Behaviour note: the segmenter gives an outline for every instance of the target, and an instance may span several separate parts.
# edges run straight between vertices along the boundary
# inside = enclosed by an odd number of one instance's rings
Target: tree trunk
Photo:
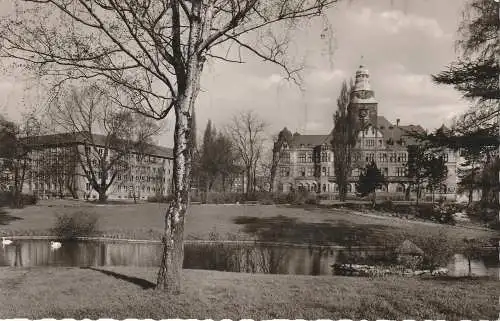
[[[470,256],[468,259],[468,276],[470,277],[472,276],[471,261]]]
[[[248,196],[250,194],[251,190],[251,184],[252,180],[251,167],[247,167],[246,174],[246,180],[247,178],[246,187],[246,195]]]
[[[105,203],[107,199],[106,194],[106,190],[100,189],[98,192],[99,197],[98,200],[99,203]]]
[[[189,143],[192,141],[190,137],[192,129],[191,115],[193,115],[194,105],[199,89],[199,83],[204,59],[194,54],[189,62],[189,66],[185,81],[185,89],[179,92],[179,99],[174,107],[176,116],[174,136],[174,160],[173,181],[174,185],[173,198],[165,214],[165,224],[164,235],[162,239],[163,249],[161,264],[158,274],[156,289],[177,295],[181,289],[181,276],[184,254],[184,247],[183,240],[185,216],[188,208],[191,172],[191,162],[193,146]],[[199,21],[195,21],[191,37],[199,36]],[[200,11],[199,3],[195,3],[192,9],[194,13]],[[196,44],[198,40],[191,40],[191,43]]]

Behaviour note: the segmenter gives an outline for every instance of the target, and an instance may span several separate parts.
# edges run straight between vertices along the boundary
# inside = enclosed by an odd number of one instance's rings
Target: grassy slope
[[[361,236],[378,234],[391,235],[403,232],[416,235],[427,233],[444,233],[457,237],[492,234],[492,232],[427,223],[407,221],[390,217],[379,218],[356,215],[346,210],[334,209],[306,209],[281,206],[253,206],[195,205],[190,208],[186,221],[185,232],[186,238],[208,239],[210,232],[216,230],[223,238],[228,233],[247,235],[269,228],[280,229],[284,226],[288,228],[284,241],[293,241],[300,242],[312,235],[316,237],[338,242],[342,239],[341,235],[356,233]],[[125,237],[158,239],[162,232],[164,223],[163,214],[166,205],[149,203],[141,204],[96,206],[88,203],[71,201],[43,201],[38,205],[17,210],[4,209],[5,213],[0,215],[0,234],[43,235],[50,235],[50,229],[54,223],[56,214],[82,210],[96,212],[99,216],[99,230],[105,235],[113,235]],[[239,224],[235,223],[235,218],[239,218]]]
[[[333,319],[347,318],[390,319],[492,319],[498,316],[496,307],[500,293],[500,282],[481,280],[444,281],[395,278],[380,279],[337,277],[285,276],[217,272],[211,271],[183,270],[183,290],[179,296],[171,297],[147,288],[151,286],[155,278],[156,269],[119,267],[100,271],[87,269],[69,268],[34,268],[28,269],[0,268],[0,318],[64,318],[89,319],[106,318],[123,319],[131,317],[161,319],[176,317],[180,318],[215,319],[229,318],[234,320],[244,318],[261,319],[265,318],[312,319],[326,318]],[[109,275],[109,271],[114,271],[115,275]]]

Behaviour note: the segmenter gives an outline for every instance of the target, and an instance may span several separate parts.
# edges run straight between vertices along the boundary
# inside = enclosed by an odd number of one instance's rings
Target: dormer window
[[[385,127],[384,126],[380,126],[380,128],[382,131]]]
[[[393,128],[394,130],[394,126],[389,126],[388,128],[392,130]]]

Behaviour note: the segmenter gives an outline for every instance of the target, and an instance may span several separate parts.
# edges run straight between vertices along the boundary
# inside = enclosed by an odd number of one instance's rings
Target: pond
[[[335,263],[345,263],[347,250],[337,247],[301,246],[252,243],[186,242],[183,266],[187,269],[200,269],[224,271],[255,273],[317,275],[332,275],[331,265]],[[160,265],[162,246],[157,242],[137,242],[101,241],[70,241],[62,242],[62,246],[57,249],[51,249],[50,240],[21,239],[0,249],[0,266],[16,266],[23,267],[46,266],[98,267],[111,266],[124,266],[155,267]],[[485,251],[480,260],[472,261],[471,267],[474,274],[480,276],[498,276],[500,272],[497,249],[490,249]],[[359,261],[360,257],[364,264],[391,264],[391,254],[381,249],[357,249],[349,252],[351,256],[354,251]],[[448,264],[449,273],[455,276],[468,275],[468,261],[461,255],[457,254]]]

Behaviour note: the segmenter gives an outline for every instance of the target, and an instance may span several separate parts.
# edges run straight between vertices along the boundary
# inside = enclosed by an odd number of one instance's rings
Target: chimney
[[[397,127],[399,127],[400,119],[398,119],[400,118],[396,119],[396,123]]]

